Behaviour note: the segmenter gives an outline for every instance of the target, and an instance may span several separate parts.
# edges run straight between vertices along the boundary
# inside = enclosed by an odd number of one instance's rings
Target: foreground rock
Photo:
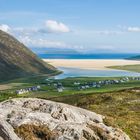
[[[20,139],[27,140],[82,140],[130,140],[128,136],[125,133],[118,129],[106,126],[103,122],[104,117],[93,112],[78,108],[68,105],[40,99],[31,99],[27,98],[29,99],[14,99],[3,102],[0,105],[0,140],[22,140]]]

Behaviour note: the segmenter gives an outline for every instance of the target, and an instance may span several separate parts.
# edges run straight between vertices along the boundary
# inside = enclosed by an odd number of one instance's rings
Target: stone
[[[87,110],[68,105],[51,101],[33,98],[20,98],[16,99],[11,99],[0,103],[0,133],[1,139],[8,140],[20,140],[22,139],[29,140],[28,138],[24,138],[20,135],[15,133],[15,128],[16,130],[20,127],[24,125],[24,127],[27,125],[48,127],[47,128],[50,130],[49,134],[55,134],[54,137],[56,134],[55,140],[110,140],[130,140],[130,139],[122,130],[107,126],[103,123],[104,116],[91,112]],[[43,134],[42,130],[40,135],[35,134],[31,137],[37,137],[34,139],[38,140],[43,139],[40,137],[48,135],[46,131]]]

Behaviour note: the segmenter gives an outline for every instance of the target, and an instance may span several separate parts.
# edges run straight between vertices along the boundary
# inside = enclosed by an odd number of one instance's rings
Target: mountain
[[[115,128],[106,125],[104,121],[104,116],[79,108],[64,104],[46,100],[31,98],[20,98],[16,99],[13,99],[0,103],[0,139],[9,140],[65,140],[131,140],[122,130]]]
[[[140,55],[136,56],[134,56],[127,59],[131,60],[140,60]]]
[[[40,59],[31,51],[23,44],[21,43],[16,39],[12,36],[0,30],[0,81],[7,80],[8,80],[21,77],[34,75],[39,74],[51,74],[57,72],[56,68],[46,63]]]

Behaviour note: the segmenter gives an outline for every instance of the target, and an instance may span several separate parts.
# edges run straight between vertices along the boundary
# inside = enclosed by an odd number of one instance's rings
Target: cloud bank
[[[9,33],[11,29],[8,25],[5,24],[1,24],[0,26],[0,30],[4,31],[5,32]]]
[[[140,27],[128,27],[128,31],[131,32],[140,32]]]
[[[23,43],[32,47],[45,48],[49,47],[56,48],[56,47],[65,48],[67,46],[64,42],[58,41],[51,41],[46,39],[38,38],[33,38],[28,36],[24,36],[23,38],[23,36],[19,36],[19,40]]]
[[[80,37],[80,35],[84,41],[84,38],[89,37],[89,40],[88,40],[85,45],[81,40],[79,42],[75,42],[75,43],[72,41],[66,40],[65,41],[65,36],[61,36],[63,37],[64,37],[63,40],[60,36],[60,41],[59,38],[59,34],[65,33],[69,33],[71,31],[69,27],[63,23],[62,22],[58,22],[54,20],[47,20],[46,22],[45,20],[45,25],[41,27],[41,26],[37,28],[33,27],[12,27],[8,25],[4,24],[1,24],[0,26],[0,30],[2,30],[11,34],[16,37],[20,41],[31,48],[53,48],[60,49],[58,48],[65,49],[72,49],[82,53],[100,52],[116,52],[120,50],[115,49],[120,47],[114,46],[114,43],[110,42],[101,42],[96,43],[93,39],[93,41],[91,41],[91,36],[94,40],[95,37],[95,40],[102,37],[104,39],[106,37],[111,36],[111,38],[115,37],[117,34],[117,37],[121,35],[122,37],[125,36],[126,36],[126,34],[130,35],[130,33],[133,37],[133,33],[137,34],[140,33],[140,27],[130,26],[120,26],[118,29],[114,30],[81,30],[77,31],[77,33],[78,34],[70,34],[70,36],[72,35],[74,36],[75,35]],[[124,42],[124,43],[119,46],[123,46],[125,50],[125,45],[128,46],[127,43]],[[76,32],[74,32],[71,33],[76,33]],[[134,43],[137,45],[135,42]],[[58,39],[57,37],[58,35]]]
[[[30,35],[36,33],[40,33],[47,34],[52,33],[57,34],[62,33],[66,33],[70,32],[70,28],[68,26],[61,22],[58,22],[54,20],[49,20],[45,21],[45,26],[38,28],[25,28],[19,27],[15,28],[11,28],[7,25],[5,24],[1,24],[0,26],[0,30],[2,30],[9,33],[10,32],[16,33],[19,34]]]

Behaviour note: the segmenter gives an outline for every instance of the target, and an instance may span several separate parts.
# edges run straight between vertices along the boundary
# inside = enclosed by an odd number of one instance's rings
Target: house
[[[21,90],[17,90],[16,93],[16,94],[20,95],[28,92],[28,91],[24,89],[19,89]]]
[[[74,82],[74,85],[80,85],[80,82]]]
[[[85,85],[86,90],[87,89],[90,88],[89,85]]]
[[[57,87],[57,91],[60,92],[58,93],[63,92],[64,88],[62,87],[58,88]]]
[[[41,86],[39,85],[37,85],[37,89],[41,89]]]
[[[85,86],[81,86],[80,89],[81,90],[85,89]]]
[[[56,86],[57,88],[57,84],[56,83],[53,84],[55,88]]]
[[[31,91],[37,91],[41,88],[38,84],[38,86],[28,87],[28,88],[16,90],[16,94],[20,95],[26,93],[30,92]]]

